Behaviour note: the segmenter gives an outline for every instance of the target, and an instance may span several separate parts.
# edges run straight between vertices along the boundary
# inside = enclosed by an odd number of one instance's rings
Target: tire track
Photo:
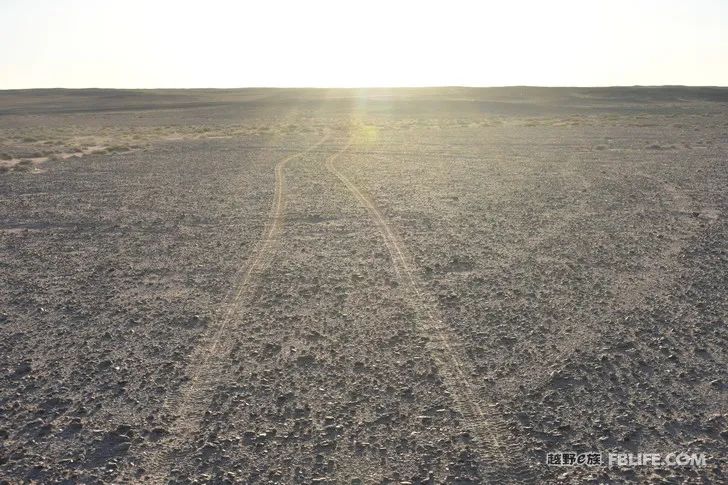
[[[459,356],[464,348],[458,338],[442,321],[434,304],[427,297],[417,282],[403,242],[397,235],[374,201],[335,166],[336,157],[330,157],[326,163],[327,169],[337,177],[367,211],[380,232],[388,249],[397,277],[405,288],[417,314],[417,323],[421,331],[428,339],[427,347],[440,372],[443,379],[462,415],[472,428],[476,445],[485,466],[484,475],[489,482],[502,483],[508,482],[531,483],[536,480],[535,473],[509,429],[507,423],[492,403],[483,403],[469,376],[473,375],[473,371]]]
[[[273,202],[266,225],[246,264],[240,266],[233,279],[234,283],[228,291],[224,300],[229,302],[222,318],[203,335],[190,359],[191,376],[177,396],[168,398],[162,406],[162,415],[171,415],[176,417],[167,438],[157,442],[155,448],[135,466],[144,469],[143,481],[151,483],[166,483],[172,468],[177,462],[176,452],[190,443],[190,439],[200,427],[211,398],[214,386],[226,372],[224,359],[219,358],[226,355],[232,339],[224,338],[231,332],[230,323],[244,306],[254,286],[254,280],[271,262],[274,251],[284,220],[285,198],[285,184],[284,169],[289,162],[310,152],[324,143],[328,138],[328,134],[315,144],[302,151],[293,154],[278,162],[275,167],[275,184]],[[134,483],[140,481],[129,469],[122,479],[122,483]]]

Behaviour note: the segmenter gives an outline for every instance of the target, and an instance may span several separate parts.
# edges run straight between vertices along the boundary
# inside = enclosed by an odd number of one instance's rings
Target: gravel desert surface
[[[264,483],[268,484],[603,483],[724,483],[728,481],[728,88],[452,88],[351,90],[279,89],[144,91],[84,90],[0,91],[0,483]],[[547,466],[547,452],[705,453],[706,466]]]

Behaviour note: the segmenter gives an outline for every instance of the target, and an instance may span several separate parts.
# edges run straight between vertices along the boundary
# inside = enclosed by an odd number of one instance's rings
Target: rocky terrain
[[[552,89],[543,88],[379,90],[4,91],[0,96],[0,477],[6,483],[674,483],[720,483],[728,480],[728,297],[728,89],[670,88]],[[546,452],[705,453],[705,467],[547,466]]]

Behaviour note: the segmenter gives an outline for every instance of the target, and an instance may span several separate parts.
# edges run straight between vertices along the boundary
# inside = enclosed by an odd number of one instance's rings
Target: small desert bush
[[[23,159],[17,163],[13,169],[16,171],[29,171],[32,166],[32,161],[27,159]]]

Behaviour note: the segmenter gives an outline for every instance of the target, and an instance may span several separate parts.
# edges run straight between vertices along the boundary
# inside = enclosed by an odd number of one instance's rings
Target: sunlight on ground
[[[350,129],[351,133],[351,142],[355,145],[370,145],[375,143],[379,136],[379,129],[373,125],[368,125],[361,123],[353,123]]]

